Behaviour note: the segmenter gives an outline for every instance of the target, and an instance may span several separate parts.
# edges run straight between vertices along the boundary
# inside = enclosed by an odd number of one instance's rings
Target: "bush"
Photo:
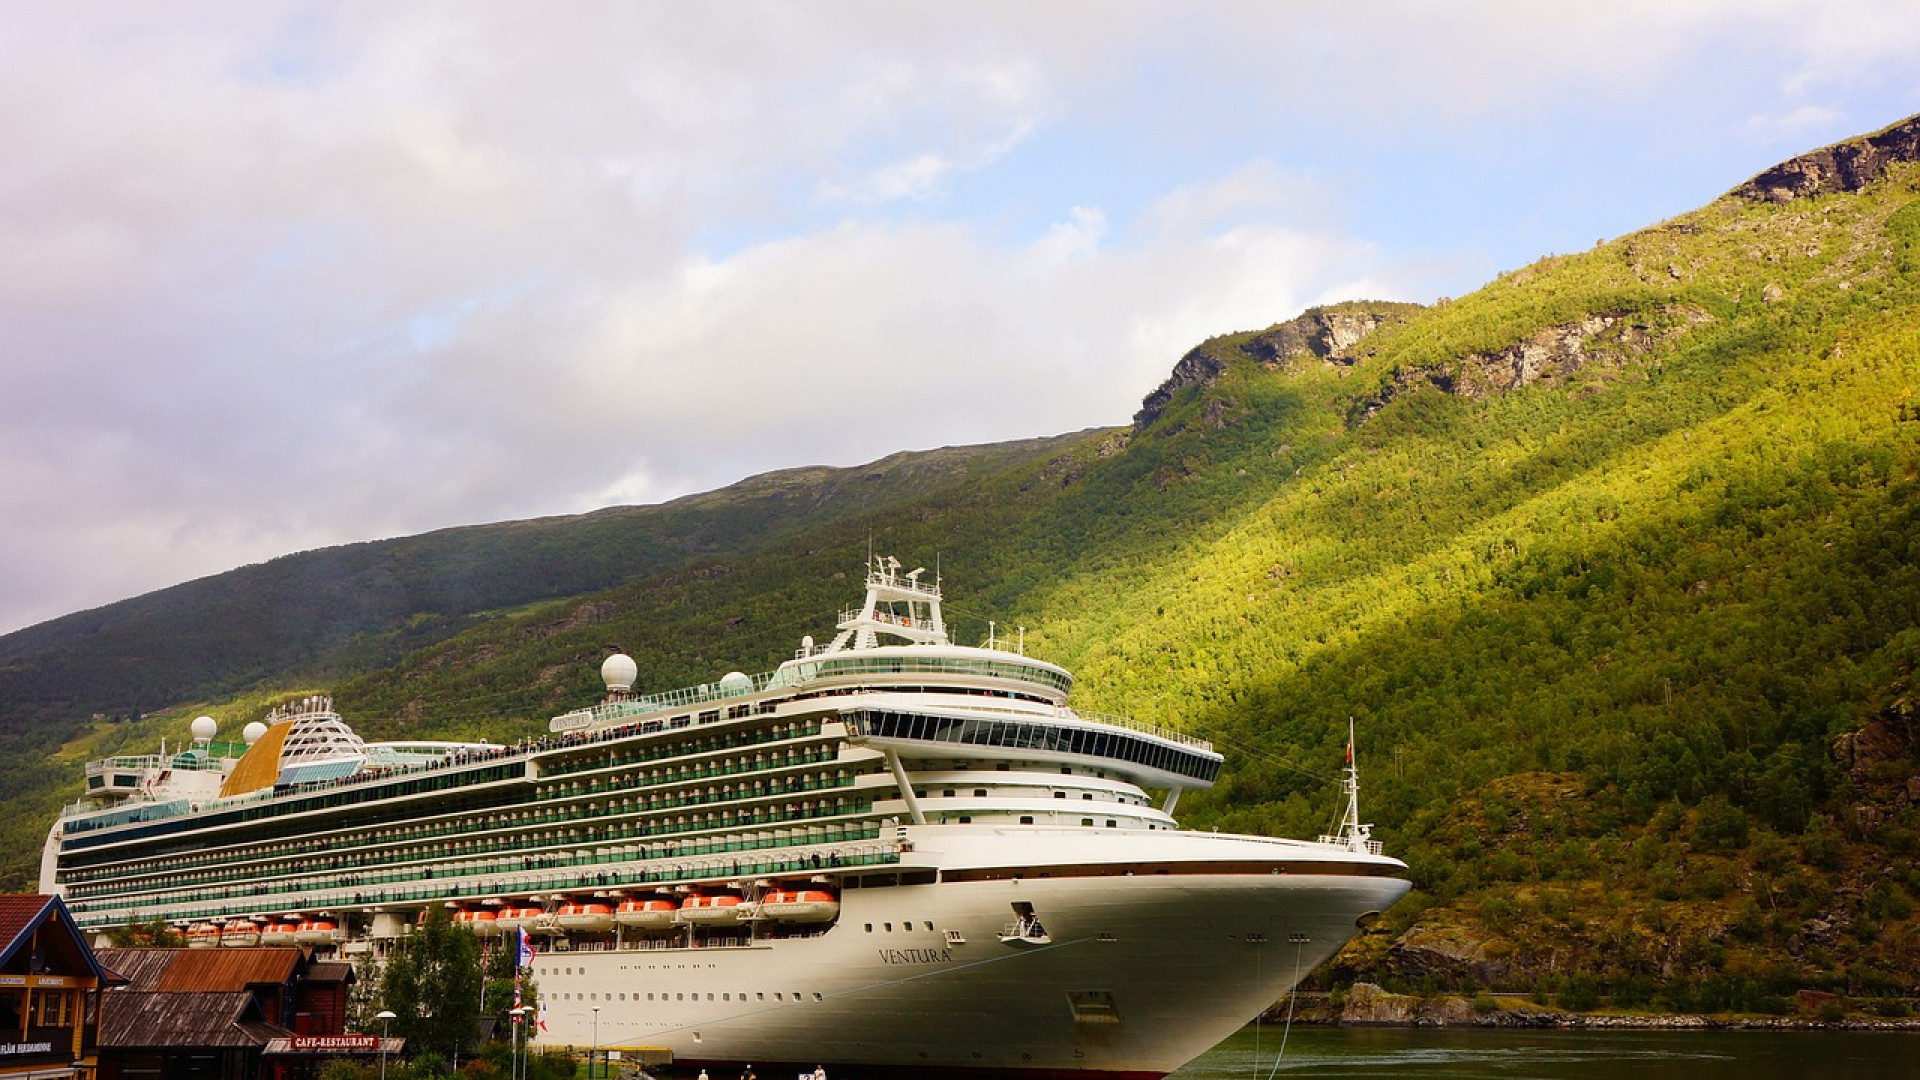
[[[1695,839],[1710,850],[1731,851],[1745,847],[1748,841],[1749,822],[1746,812],[1734,806],[1723,797],[1716,795],[1701,802],[1693,828]]]

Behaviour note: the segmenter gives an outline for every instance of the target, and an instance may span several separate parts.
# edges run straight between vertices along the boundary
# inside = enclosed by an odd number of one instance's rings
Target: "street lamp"
[[[524,1066],[521,1061],[520,1050],[522,1035],[526,1015],[533,1011],[529,1006],[518,1006],[508,1011],[514,1019],[511,1027],[512,1042],[510,1060],[510,1076],[518,1078]]]
[[[388,1044],[387,1035],[390,1021],[396,1017],[395,1013],[389,1010],[382,1010],[374,1016],[382,1021],[382,1032],[380,1052],[380,1074],[381,1080],[386,1080],[386,1067]]]
[[[589,1060],[589,1080],[593,1080],[595,1076],[595,1062],[598,1057],[598,1015],[602,1007],[595,1004],[592,1008],[593,1018],[593,1026],[592,1047]]]

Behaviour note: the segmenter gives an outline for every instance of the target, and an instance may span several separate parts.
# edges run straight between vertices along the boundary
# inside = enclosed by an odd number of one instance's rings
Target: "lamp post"
[[[596,1005],[592,1007],[593,1019],[592,1047],[589,1059],[589,1080],[593,1080],[596,1074],[595,1063],[598,1057],[598,1017],[601,1007]]]
[[[386,1068],[388,1044],[388,1032],[390,1020],[396,1017],[395,1013],[389,1010],[382,1010],[376,1014],[375,1018],[382,1020],[382,1031],[380,1053],[380,1074],[381,1080],[386,1080]]]
[[[512,1037],[512,1050],[510,1058],[510,1075],[517,1078],[523,1068],[520,1049],[525,1017],[532,1009],[525,1006],[520,1006],[508,1011],[513,1018],[511,1033]]]

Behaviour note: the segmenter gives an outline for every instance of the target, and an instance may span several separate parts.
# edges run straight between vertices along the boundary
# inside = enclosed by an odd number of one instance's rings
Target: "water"
[[[1276,1062],[1283,1036],[1279,1025],[1247,1029],[1171,1075],[1171,1080],[1277,1080],[1392,1078],[1396,1080],[1669,1080],[1913,1080],[1920,1075],[1920,1032],[1730,1031],[1518,1031],[1502,1029],[1368,1028],[1294,1027],[1286,1039],[1284,1058]]]

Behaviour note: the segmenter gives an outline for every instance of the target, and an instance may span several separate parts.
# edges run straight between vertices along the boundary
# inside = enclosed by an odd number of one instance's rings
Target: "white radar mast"
[[[919,581],[926,568],[920,566],[902,575],[899,560],[891,555],[869,559],[865,599],[860,610],[844,610],[836,629],[840,631],[830,649],[849,648],[864,649],[880,646],[882,635],[904,643],[946,645],[948,640],[941,612],[941,594],[938,582],[927,584]]]

